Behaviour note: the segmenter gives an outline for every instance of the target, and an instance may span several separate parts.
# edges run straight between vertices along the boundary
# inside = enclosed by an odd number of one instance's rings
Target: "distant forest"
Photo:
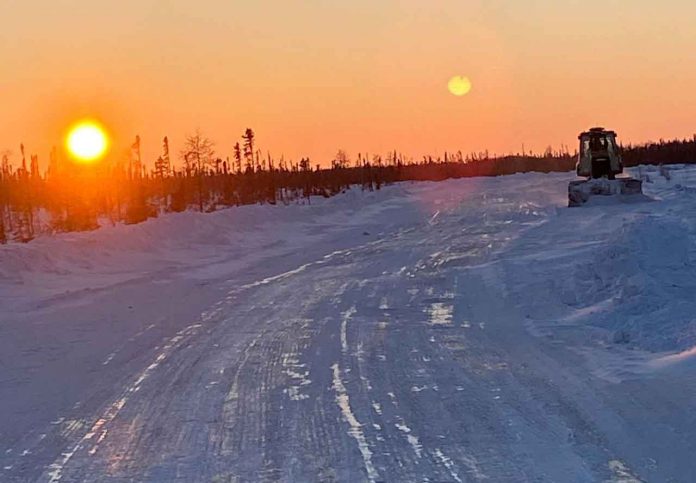
[[[91,230],[99,227],[100,223],[138,223],[160,214],[191,209],[207,212],[230,206],[261,203],[275,204],[310,203],[313,196],[331,197],[348,189],[378,190],[384,185],[401,181],[422,180],[438,181],[450,178],[504,175],[525,172],[564,172],[574,170],[576,154],[564,149],[558,151],[548,148],[544,153],[492,156],[487,153],[446,153],[414,160],[394,151],[384,156],[359,154],[352,160],[344,150],[339,150],[328,168],[315,165],[306,157],[296,162],[264,155],[257,147],[254,131],[247,129],[235,145],[231,156],[224,159],[216,155],[214,143],[199,132],[187,137],[182,150],[175,156],[171,155],[167,137],[162,140],[162,153],[149,168],[141,159],[140,138],[136,137],[128,155],[121,161],[84,165],[65,160],[53,148],[46,171],[40,173],[38,157],[32,154],[27,162],[24,145],[20,146],[20,159],[14,167],[10,151],[3,153],[0,168],[0,243],[31,241],[38,233],[49,233]],[[692,139],[664,141],[624,146],[622,152],[625,166],[696,163],[696,134]],[[172,157],[181,161],[175,166]]]

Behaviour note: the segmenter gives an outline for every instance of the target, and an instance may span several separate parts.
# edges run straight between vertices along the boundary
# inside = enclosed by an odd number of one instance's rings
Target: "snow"
[[[208,214],[190,212],[168,215],[136,225],[105,227],[97,231],[40,238],[28,244],[0,246],[0,481],[334,481],[686,481],[693,472],[696,430],[692,407],[696,392],[692,374],[696,359],[696,215],[696,167],[674,166],[668,180],[653,166],[632,170],[632,176],[643,177],[645,198],[629,203],[611,195],[579,208],[566,208],[569,173],[533,174],[391,185],[375,193],[354,189],[331,199],[313,199],[311,205],[239,207]]]

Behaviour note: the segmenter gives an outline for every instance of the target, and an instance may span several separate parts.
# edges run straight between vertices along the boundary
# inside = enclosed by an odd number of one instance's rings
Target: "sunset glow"
[[[39,164],[45,168],[51,147],[58,143],[66,122],[84,115],[96,115],[109,126],[113,154],[129,148],[136,133],[142,137],[142,158],[151,165],[159,155],[160,139],[166,135],[178,150],[187,133],[198,127],[215,141],[223,158],[230,156],[238,133],[251,126],[258,134],[258,148],[295,161],[307,155],[314,164],[328,165],[339,147],[354,159],[358,152],[383,155],[394,148],[414,158],[448,151],[514,153],[524,148],[542,153],[547,147],[574,146],[579,131],[595,124],[615,127],[625,143],[693,136],[696,123],[696,69],[694,61],[696,3],[679,0],[631,2],[630,7],[614,2],[505,2],[446,0],[432,4],[420,1],[340,2],[203,2],[131,0],[116,3],[75,0],[68,9],[60,2],[0,2],[0,17],[14,19],[1,31],[3,115],[0,124],[0,149],[16,150],[20,142],[39,155]],[[457,100],[446,85],[455,74],[470,78],[473,91]]]
[[[72,128],[69,133],[66,140],[66,146],[68,151],[76,160],[89,163],[102,158],[108,147],[108,136],[102,127],[97,123],[93,121],[81,121]]]

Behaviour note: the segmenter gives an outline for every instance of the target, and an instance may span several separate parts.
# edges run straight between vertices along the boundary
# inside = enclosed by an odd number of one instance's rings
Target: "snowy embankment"
[[[520,288],[520,304],[527,302],[530,319],[535,327],[561,330],[575,327],[597,327],[609,332],[584,334],[589,337],[605,337],[607,341],[655,351],[680,351],[696,346],[696,318],[694,296],[696,288],[696,167],[671,167],[671,179],[660,176],[657,168],[632,169],[633,176],[645,176],[644,191],[654,201],[623,204],[615,200],[581,208],[561,211],[543,226],[524,237],[508,251],[502,263],[510,273],[512,286]]]
[[[183,271],[188,276],[205,279],[233,270],[237,271],[266,259],[297,253],[314,244],[341,246],[341,237],[370,236],[369,229],[388,230],[390,226],[413,214],[390,208],[390,202],[408,192],[405,184],[380,191],[362,193],[357,189],[333,198],[313,198],[310,205],[251,205],[204,214],[192,211],[170,214],[135,225],[106,226],[95,231],[40,237],[28,244],[0,245],[0,305],[13,308],[18,303],[44,302],[52,297],[62,297],[74,292],[104,289],[135,278],[148,277]],[[385,212],[390,213],[388,219],[372,219]]]
[[[645,177],[644,191],[659,203],[624,204],[612,199],[577,210],[565,210],[566,174],[524,174],[484,180],[487,189],[476,195],[489,198],[513,188],[526,206],[543,211],[546,224],[506,248],[497,260],[510,271],[514,286],[520,287],[520,302],[533,301],[529,316],[544,325],[589,325],[608,329],[614,341],[634,343],[652,351],[682,350],[696,345],[696,317],[690,314],[692,294],[696,292],[696,277],[693,273],[696,215],[696,167],[673,165],[669,181],[654,167],[633,168],[632,175]],[[420,211],[439,206],[436,193],[482,183],[470,179],[431,183],[405,183],[370,193],[355,190],[331,199],[314,198],[312,205],[273,206],[246,206],[203,215],[195,212],[166,215],[137,225],[108,226],[94,232],[63,234],[53,237],[42,237],[27,245],[0,246],[0,304],[8,309],[22,303],[41,303],[75,292],[97,290],[136,278],[174,271],[185,271],[193,277],[206,279],[231,269],[240,270],[259,261],[298,252],[318,241],[328,246],[350,236],[370,236],[369,230],[385,231],[420,216]],[[422,205],[420,198],[433,198],[433,206]]]
[[[667,180],[656,168],[643,168],[644,191],[653,201],[596,203],[580,208],[566,208],[568,172],[398,184],[370,194],[354,190],[330,199],[313,199],[310,206],[245,206],[209,214],[175,213],[137,225],[109,227],[93,232],[41,238],[29,244],[0,246],[0,481],[229,481],[240,480],[351,481],[598,481],[684,481],[692,468],[696,423],[689,415],[696,391],[688,372],[696,344],[696,272],[696,168],[676,165]]]

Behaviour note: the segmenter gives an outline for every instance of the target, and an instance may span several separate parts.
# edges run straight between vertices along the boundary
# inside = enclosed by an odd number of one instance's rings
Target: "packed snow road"
[[[565,209],[567,174],[529,175],[398,185],[370,195],[351,193],[311,207],[250,207],[256,214],[240,221],[231,213],[189,216],[199,224],[217,219],[214,230],[234,230],[236,243],[183,240],[142,263],[142,246],[121,247],[116,255],[121,271],[103,269],[101,258],[85,268],[62,265],[55,284],[40,284],[43,274],[69,258],[59,240],[44,241],[57,252],[36,267],[22,247],[5,247],[0,262],[35,274],[2,286],[2,303],[13,309],[2,314],[0,480],[65,482],[178,481],[447,481],[692,481],[696,470],[696,378],[690,350],[696,343],[693,260],[695,251],[696,172],[683,167],[664,180],[653,170],[645,191],[657,200]],[[122,233],[88,234],[73,243],[102,246],[90,237],[155,236],[160,219]],[[67,293],[55,292],[66,280],[94,286]],[[273,219],[265,224],[254,221],[261,214]]]

